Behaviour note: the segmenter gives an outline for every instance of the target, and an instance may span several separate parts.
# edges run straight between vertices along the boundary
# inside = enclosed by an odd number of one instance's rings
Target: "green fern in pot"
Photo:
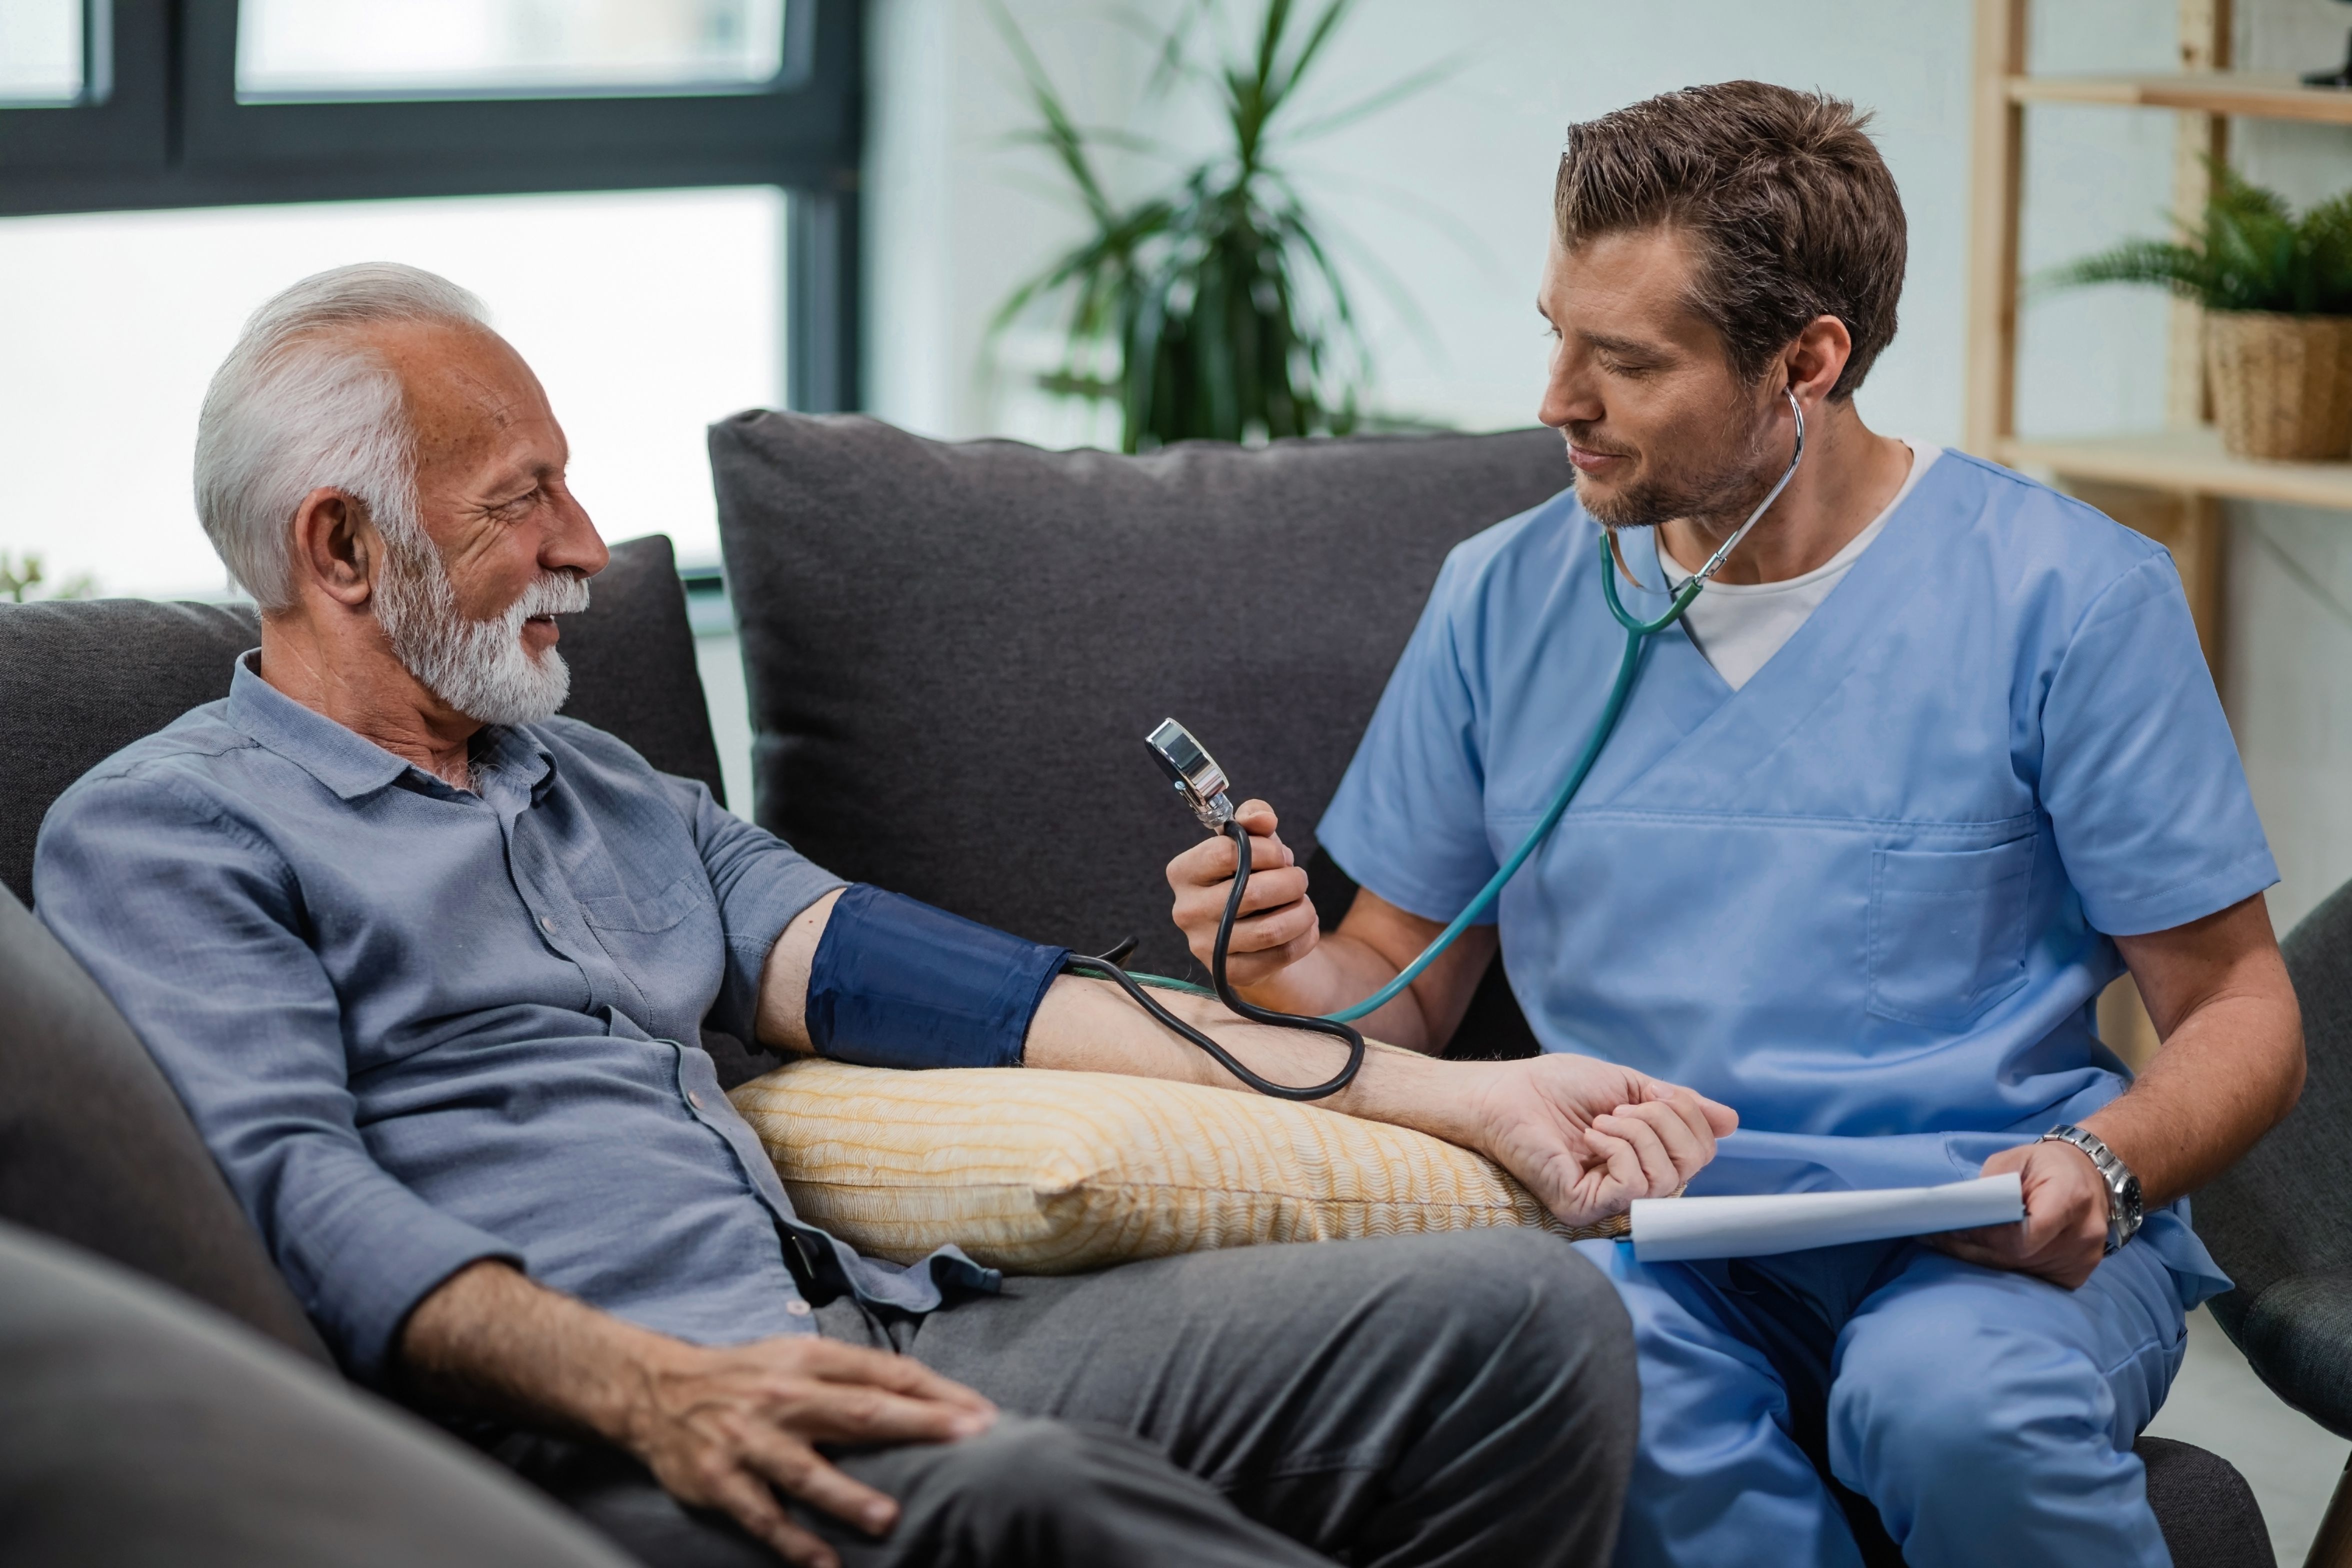
[[[2205,308],[2205,363],[2224,446],[2233,455],[2263,458],[2340,460],[2352,453],[2352,191],[2296,215],[2285,199],[2216,163],[2211,195],[2197,224],[2173,241],[2135,239],[2053,270],[2044,281],[2056,286],[2121,283],[2160,285]]]

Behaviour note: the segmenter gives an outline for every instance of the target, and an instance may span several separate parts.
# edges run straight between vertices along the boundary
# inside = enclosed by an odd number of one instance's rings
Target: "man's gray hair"
[[[209,386],[199,420],[194,468],[196,511],[209,539],[235,578],[265,611],[286,611],[296,600],[291,522],[303,498],[320,487],[341,490],[362,503],[382,531],[404,541],[416,534],[415,433],[399,378],[382,355],[360,340],[362,328],[427,322],[487,329],[485,308],[473,294],[434,274],[397,263],[366,263],[320,272],[289,287],[255,311]]]

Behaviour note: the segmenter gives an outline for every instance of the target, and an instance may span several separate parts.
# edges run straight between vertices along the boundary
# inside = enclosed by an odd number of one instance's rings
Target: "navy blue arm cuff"
[[[852,884],[836,901],[814,957],[805,1006],[806,1029],[818,1053],[855,1064],[902,1069],[1020,1066],[1029,1024],[1069,950],[1039,945],[868,884]]]

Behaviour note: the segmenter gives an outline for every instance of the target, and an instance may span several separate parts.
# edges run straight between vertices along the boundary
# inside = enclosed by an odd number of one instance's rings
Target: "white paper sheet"
[[[1643,1262],[1765,1256],[1817,1247],[1915,1236],[2017,1221],[2024,1216],[2020,1177],[2011,1173],[1931,1187],[1776,1194],[1634,1200],[1631,1206],[1632,1237],[1637,1259]]]

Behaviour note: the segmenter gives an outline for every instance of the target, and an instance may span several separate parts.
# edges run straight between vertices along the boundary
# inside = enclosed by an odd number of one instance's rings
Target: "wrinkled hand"
[[[887,1533],[898,1516],[896,1500],[845,1476],[820,1455],[816,1446],[942,1442],[976,1435],[992,1425],[996,1409],[982,1396],[908,1358],[812,1337],[778,1337],[723,1350],[683,1345],[646,1371],[625,1426],[625,1443],[671,1494],[689,1505],[721,1510],[789,1562],[808,1568],[839,1568],[833,1548],[793,1521],[774,1493],[780,1491],[877,1536]]]
[[[1244,992],[1304,957],[1318,944],[1318,912],[1307,897],[1307,875],[1276,835],[1277,816],[1265,801],[1252,799],[1236,809],[1235,817],[1251,834],[1252,872],[1229,948],[1228,977]],[[1211,964],[1216,933],[1237,866],[1234,843],[1223,835],[1203,840],[1171,859],[1165,870],[1174,899],[1172,915],[1194,957],[1204,966]]]
[[[1624,1211],[1633,1199],[1673,1195],[1715,1156],[1717,1139],[1737,1130],[1737,1112],[1692,1090],[1593,1058],[1570,1054],[1549,1054],[1522,1060],[1488,1064],[1455,1064],[1454,1071],[1477,1067],[1486,1075],[1474,1097],[1477,1116],[1475,1146],[1512,1173],[1559,1218],[1569,1225],[1589,1225]]]
[[[2071,1289],[2079,1288],[2100,1264],[2108,1231],[2110,1192],[2087,1153],[2067,1142],[2034,1142],[1998,1152],[1981,1165],[1980,1176],[2020,1172],[2027,1214],[2023,1221],[1943,1234],[1927,1238],[1929,1244],[1958,1258],[1989,1268],[2033,1275]]]

